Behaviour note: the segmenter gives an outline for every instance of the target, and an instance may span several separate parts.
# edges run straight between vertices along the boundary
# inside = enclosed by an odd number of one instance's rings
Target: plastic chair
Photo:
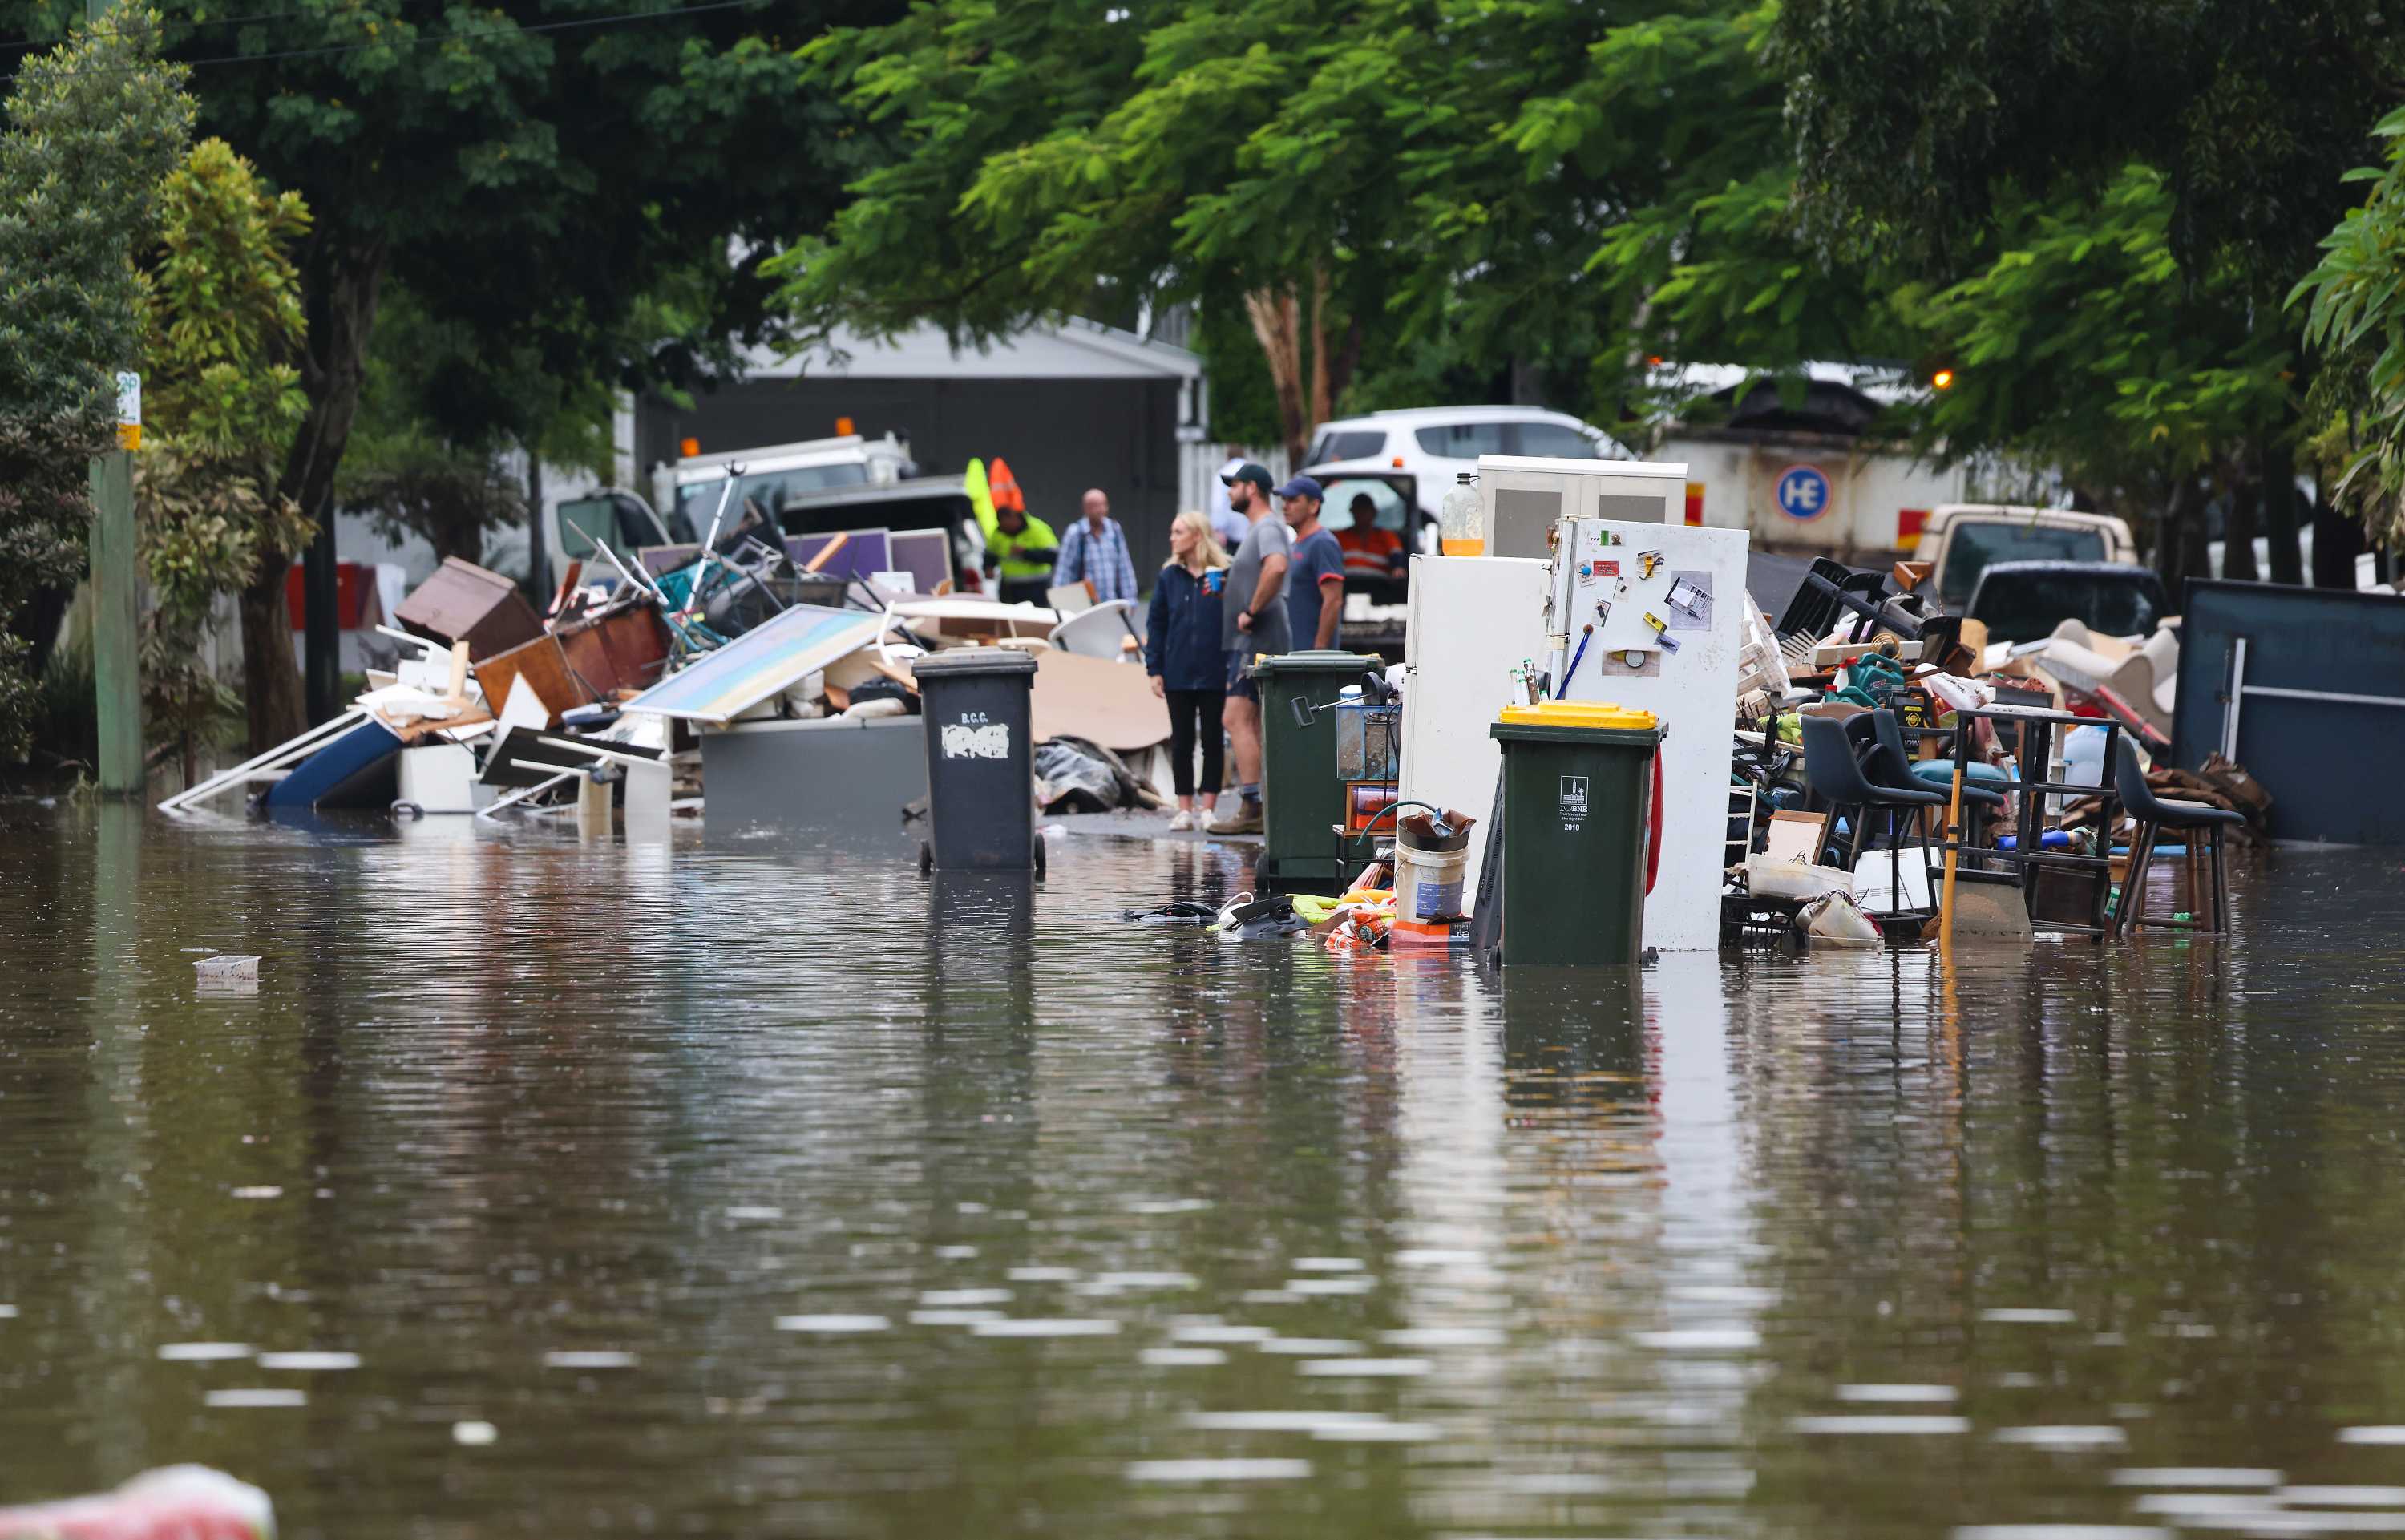
[[[1919,814],[1922,809],[1944,806],[1948,798],[1934,791],[1882,784],[1866,774],[1853,749],[1854,736],[1845,719],[1806,714],[1800,718],[1807,779],[1814,790],[1833,804],[1833,824],[1837,813],[1851,809],[1853,836],[1848,860],[1857,867],[1865,852],[1864,827],[1873,808],[1887,813],[1892,890],[1902,902],[1903,820],[1908,811],[1919,832],[1918,851],[1925,870],[1931,867],[1928,833]],[[1890,912],[1890,918],[1925,919],[1934,911],[1898,910]],[[1880,749],[1874,737],[1871,752],[1876,758]]]
[[[1059,622],[1048,635],[1054,647],[1077,655],[1117,661],[1126,655],[1122,640],[1135,634],[1131,617],[1134,606],[1131,600],[1115,600],[1086,609]]]
[[[2135,748],[2126,735],[2116,737],[2115,784],[2123,807],[2137,822],[2128,869],[2111,920],[2111,932],[2117,939],[2128,929],[2148,925],[2226,936],[2229,925],[2224,858],[2224,829],[2245,822],[2243,814],[2203,803],[2160,798],[2148,785]],[[2145,883],[2152,869],[2156,841],[2165,829],[2185,834],[2191,903],[2198,894],[2200,869],[2196,840],[2200,831],[2206,836],[2212,895],[2209,919],[2148,918],[2145,913]]]
[[[1866,770],[1878,782],[1902,790],[1938,790],[1941,801],[1950,798],[1954,767],[1952,760],[1914,761],[1906,747],[1899,721],[1892,710],[1879,709],[1871,713],[1878,742]],[[2004,809],[2004,794],[1979,783],[1967,770],[1962,790],[1962,808],[1965,818],[1965,843],[1982,843],[1988,816]],[[1924,767],[1942,767],[1942,775],[1924,772]]]

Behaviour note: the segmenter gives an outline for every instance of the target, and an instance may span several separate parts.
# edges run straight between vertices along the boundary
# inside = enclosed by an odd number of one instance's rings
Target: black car
[[[2162,581],[2152,569],[2133,564],[2046,560],[1993,563],[1983,571],[1963,613],[1987,626],[1990,642],[2022,643],[2046,638],[2065,619],[2078,619],[2094,634],[2117,637],[2150,635],[2171,608]]]

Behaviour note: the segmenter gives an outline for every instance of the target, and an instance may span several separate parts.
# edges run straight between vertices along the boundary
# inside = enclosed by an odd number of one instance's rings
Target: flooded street
[[[700,841],[664,855],[453,822],[277,827],[17,805],[0,823],[0,1503],[105,1487],[151,1465],[203,1461],[266,1488],[287,1535],[332,1539],[588,1533],[784,1536],[1922,1536],[2069,1524],[2293,1534],[2405,1529],[2405,1021],[2397,1004],[2405,888],[2394,853],[2287,852],[2239,861],[2235,940],[1974,953],[1672,957],[1647,970],[1478,976],[1469,966],[1119,925],[1118,909],[1230,891],[1233,852],[1089,838],[1055,844],[1049,883],[921,879],[901,852]],[[193,962],[218,950],[262,955],[256,995],[197,994]]]

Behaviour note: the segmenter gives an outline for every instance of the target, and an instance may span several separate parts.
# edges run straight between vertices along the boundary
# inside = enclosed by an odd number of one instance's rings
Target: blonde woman
[[[1146,629],[1146,662],[1155,695],[1167,702],[1171,723],[1171,754],[1178,810],[1170,823],[1174,830],[1190,830],[1209,822],[1223,776],[1223,738],[1220,722],[1227,669],[1221,643],[1221,597],[1229,563],[1203,513],[1189,510],[1176,515],[1170,532],[1171,553],[1153,589]],[[1199,792],[1193,758],[1199,739],[1203,755]],[[1195,813],[1198,794],[1202,814]]]

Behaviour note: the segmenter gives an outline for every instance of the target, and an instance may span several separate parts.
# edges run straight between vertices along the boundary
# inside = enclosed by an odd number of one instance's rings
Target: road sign
[[[118,396],[117,417],[120,447],[130,450],[140,448],[142,417],[141,405],[141,377],[136,372],[118,372],[115,377]]]
[[[1774,497],[1780,513],[1800,522],[1816,519],[1827,512],[1830,504],[1830,485],[1824,473],[1814,465],[1795,464],[1782,471],[1775,485]]]

